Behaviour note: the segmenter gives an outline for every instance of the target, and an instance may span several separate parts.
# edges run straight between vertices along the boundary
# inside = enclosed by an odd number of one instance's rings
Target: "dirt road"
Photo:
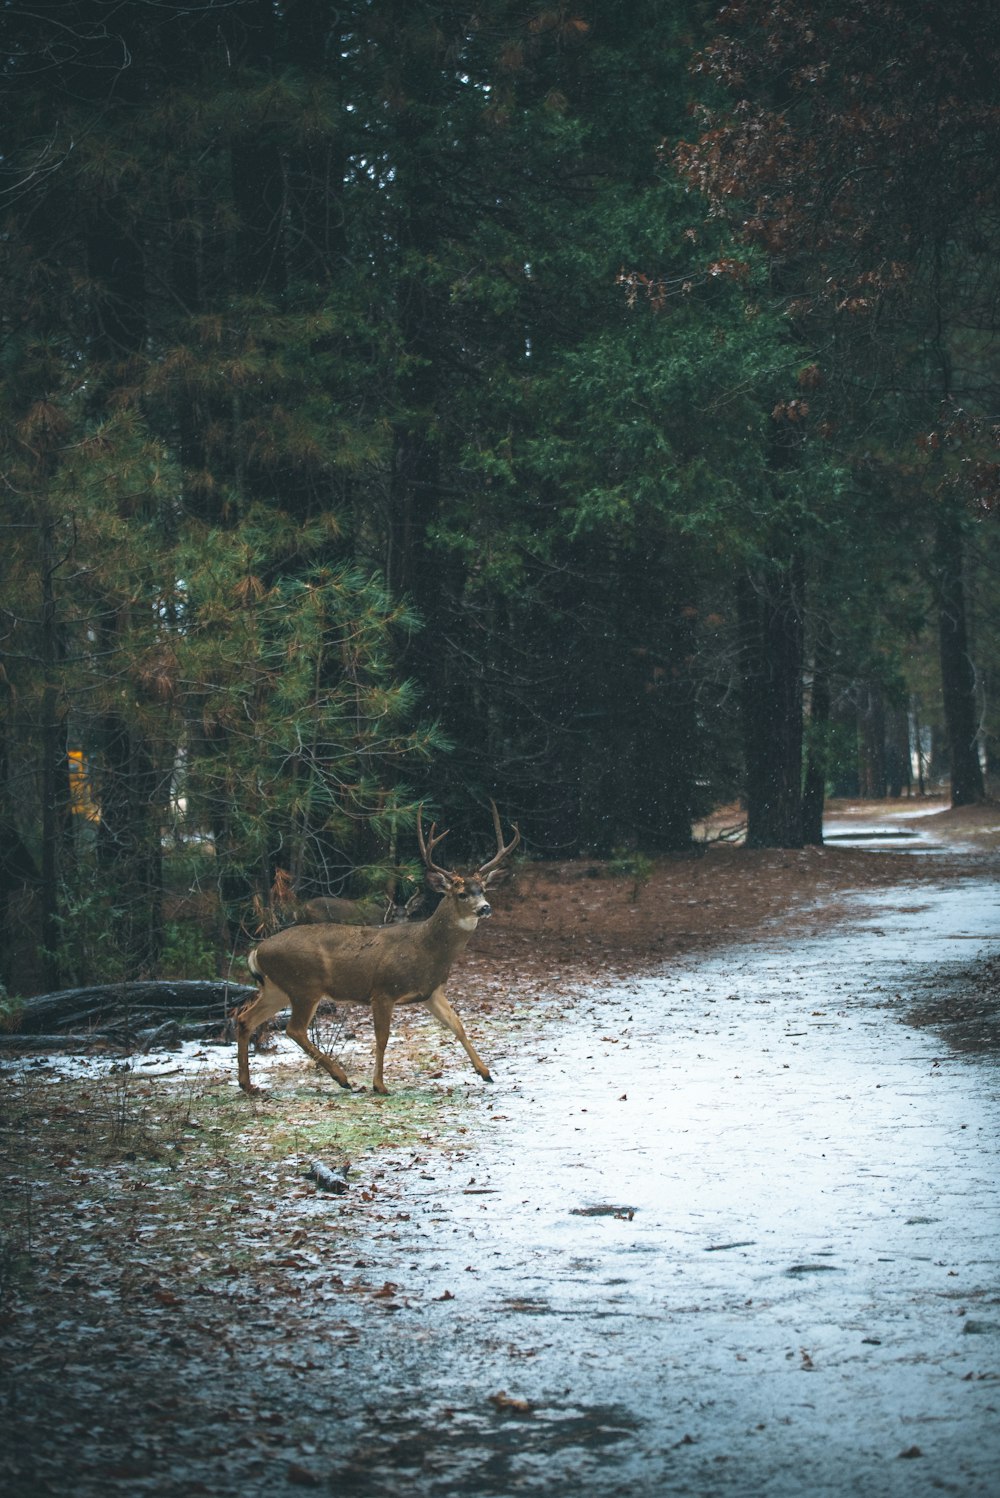
[[[634,976],[532,989],[532,1005],[507,1002],[475,1023],[498,1082],[489,1090],[468,1074],[453,1041],[405,1031],[389,1056],[393,1098],[338,1097],[280,1049],[269,1062],[274,1094],[254,1111],[236,1090],[230,1052],[201,1055],[194,1082],[175,1056],[162,1058],[165,1080],[136,1083],[93,1061],[75,1081],[20,1061],[5,1098],[9,1201],[20,1201],[0,1328],[6,1420],[0,1474],[10,1495],[284,1495],[300,1490],[423,1498],[529,1494],[792,1498],[800,1495],[995,1494],[1000,1458],[1000,1221],[996,1201],[1000,1075],[992,1049],[953,1050],[937,1030],[906,1023],[915,1008],[962,1006],[966,971],[1000,946],[1000,889],[980,848],[964,878],[921,865],[919,879],[836,899],[840,919],[830,924],[827,895],[797,916],[792,935],[775,922]],[[351,1190],[328,1196],[302,1180],[305,1165],[349,1151]],[[116,1150],[78,1133],[111,1098]],[[355,1149],[349,1134],[375,1118],[384,1132],[376,1148]],[[371,1041],[365,1031],[347,1063],[363,1076]],[[716,916],[730,899],[715,881]]]
[[[922,987],[944,950],[970,954],[1000,937],[1000,890],[988,884],[924,891],[905,909],[881,900],[847,931],[735,949],[692,964],[684,974],[593,993],[573,1017],[504,1058],[503,1115],[478,1132],[470,1187],[440,1163],[407,1191],[408,1223],[368,1248],[377,1275],[403,1280],[409,1304],[383,1343],[354,1350],[344,1369],[375,1355],[384,1402],[352,1432],[356,1490],[437,1494],[534,1492],[732,1495],[995,1493],[1000,1461],[1000,1242],[996,1192],[999,1077],[994,1063],[949,1055],[936,1038],[904,1025],[905,995]]]

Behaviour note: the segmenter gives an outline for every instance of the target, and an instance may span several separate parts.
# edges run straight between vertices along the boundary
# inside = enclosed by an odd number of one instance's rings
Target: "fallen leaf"
[[[489,1401],[498,1409],[520,1414],[528,1414],[533,1412],[534,1407],[529,1401],[512,1397],[503,1390],[489,1397]]]

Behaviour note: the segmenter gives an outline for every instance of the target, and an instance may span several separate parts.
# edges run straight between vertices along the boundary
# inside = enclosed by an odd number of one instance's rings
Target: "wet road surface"
[[[367,1322],[363,1339],[333,1354],[328,1379],[340,1421],[337,1491],[428,1494],[601,1493],[725,1495],[997,1493],[1000,1470],[1000,1241],[996,1191],[1000,1072],[990,1058],[949,1055],[939,1038],[904,1025],[905,999],[941,960],[995,949],[1000,936],[1000,889],[986,882],[865,901],[857,924],[797,941],[747,944],[665,975],[579,998],[572,1021],[560,1019],[496,1055],[497,1092],[485,1096],[473,1150],[408,1169],[400,1219],[362,1247],[367,1277],[399,1284],[396,1314]],[[342,1398],[353,1386],[364,1407]]]
[[[630,1494],[630,1498],[813,1498],[995,1495],[1000,1489],[1000,1221],[997,1204],[1000,1071],[993,1053],[953,1053],[936,1033],[905,1024],[908,1007],[956,981],[962,967],[1000,947],[1000,885],[985,877],[856,898],[851,920],[787,941],[772,933],[648,977],[477,1019],[476,1035],[498,1078],[491,1089],[470,1075],[451,1037],[442,1036],[440,1077],[417,1088],[434,1134],[358,1160],[347,1195],[330,1197],[302,1183],[312,1126],[327,1140],[338,1107],[407,1110],[406,1070],[394,1074],[397,1099],[341,1099],[319,1080],[323,1107],[302,1120],[301,1155],[259,1171],[239,1203],[227,1192],[214,1210],[238,1214],[223,1250],[202,1225],[186,1280],[146,1284],[156,1264],[137,1237],[137,1290],[123,1294],[83,1221],[101,1203],[79,1199],[53,1277],[79,1285],[53,1347],[13,1383],[21,1411],[57,1399],[61,1422],[50,1443],[33,1436],[13,1496],[285,1498],[307,1486],[351,1498]],[[255,1128],[292,1124],[304,1081],[297,1051],[269,1124],[266,1104]],[[135,1224],[156,1227],[143,1202],[173,1186],[166,1166],[135,1181]],[[195,1050],[233,1090],[232,1051]],[[212,1178],[189,1183],[209,1216]],[[371,1047],[365,1031],[349,1069],[362,1072]],[[68,1481],[65,1429],[82,1469]]]

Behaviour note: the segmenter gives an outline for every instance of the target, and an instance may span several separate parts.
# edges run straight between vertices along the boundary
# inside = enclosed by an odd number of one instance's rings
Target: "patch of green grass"
[[[454,1098],[428,1088],[401,1089],[384,1098],[365,1093],[340,1094],[331,1098],[328,1088],[319,1090],[299,1088],[288,1098],[272,1099],[268,1105],[267,1149],[275,1156],[290,1152],[333,1151],[355,1160],[384,1148],[403,1148],[427,1143],[427,1135],[451,1135],[457,1107]]]
[[[466,1104],[465,1089],[450,1091],[424,1086],[397,1089],[388,1097],[331,1089],[324,1079],[274,1089],[252,1100],[232,1088],[142,1077],[124,1068],[98,1078],[50,1080],[36,1074],[3,1081],[2,1114],[10,1142],[26,1152],[36,1166],[69,1155],[82,1166],[133,1164],[142,1170],[154,1164],[197,1171],[203,1163],[223,1157],[252,1180],[260,1163],[279,1164],[291,1155],[314,1154],[333,1162],[349,1159],[355,1163],[384,1149],[426,1148],[453,1142]]]

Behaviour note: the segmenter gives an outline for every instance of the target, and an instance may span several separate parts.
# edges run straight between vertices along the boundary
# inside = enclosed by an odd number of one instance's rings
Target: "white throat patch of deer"
[[[425,841],[419,809],[416,832],[428,887],[442,896],[434,913],[425,921],[374,927],[321,924],[290,927],[261,942],[249,955],[248,964],[260,990],[237,1014],[238,1084],[248,1095],[256,1091],[249,1076],[249,1040],[260,1025],[288,1006],[292,1012],[285,1032],[345,1089],[351,1084],[340,1064],[313,1044],[307,1031],[320,1001],[370,1006],[375,1030],[374,1092],[384,1095],[383,1062],[395,1005],[420,1003],[459,1040],[479,1077],[492,1082],[491,1073],[470,1042],[459,1017],[444,994],[451,967],[480,921],[492,913],[485,891],[507,877],[508,870],[502,866],[521,840],[516,823],[512,840],[505,845],[499,814],[491,801],[498,852],[473,873],[462,875],[435,864],[432,852],[448,833],[437,834],[433,823]]]

